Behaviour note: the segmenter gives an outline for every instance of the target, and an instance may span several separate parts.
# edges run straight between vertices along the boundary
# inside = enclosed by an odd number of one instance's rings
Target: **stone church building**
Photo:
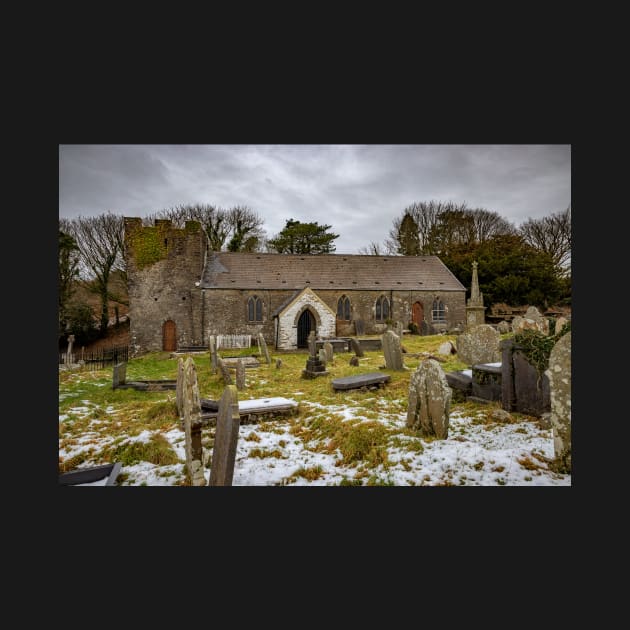
[[[208,249],[208,238],[198,222],[189,221],[183,229],[174,228],[169,220],[156,220],[153,227],[142,226],[141,219],[125,217],[125,254],[127,265],[131,346],[134,354],[208,344],[209,334],[248,334],[256,338],[260,332],[268,343],[279,349],[306,348],[308,333],[314,329],[320,338],[383,333],[392,322],[402,322],[404,327],[414,321],[421,330],[424,321],[438,331],[464,326],[466,319],[465,288],[436,256],[303,255],[215,252]]]

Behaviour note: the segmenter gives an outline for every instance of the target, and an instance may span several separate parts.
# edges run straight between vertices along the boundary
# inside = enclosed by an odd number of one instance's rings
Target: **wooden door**
[[[307,309],[300,316],[297,329],[298,333],[297,344],[297,348],[304,348],[308,346],[308,338],[310,331],[316,329],[316,321],[314,316],[311,311]]]
[[[422,303],[418,302],[415,302],[412,307],[412,321],[417,324],[419,331],[421,326],[421,325],[424,318],[424,314],[423,307]]]
[[[176,326],[175,322],[171,320],[167,320],[163,325],[163,351],[175,351],[177,348],[177,343]]]

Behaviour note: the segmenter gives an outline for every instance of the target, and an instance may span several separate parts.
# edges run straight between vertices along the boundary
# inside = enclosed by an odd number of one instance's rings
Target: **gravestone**
[[[457,351],[458,359],[465,364],[470,366],[480,363],[493,363],[501,361],[500,342],[500,334],[491,326],[487,324],[476,325],[470,332],[463,333],[457,337]]]
[[[73,344],[75,340],[75,336],[72,334],[68,336],[68,346],[66,356],[66,363],[71,365],[74,361],[73,360],[73,354],[72,352],[73,348]]]
[[[507,411],[540,417],[551,409],[549,384],[549,377],[545,374],[539,374],[537,368],[528,361],[521,346],[517,346],[512,337],[501,341],[502,357],[501,365],[502,371],[501,379],[502,391],[502,408]]]
[[[395,324],[394,331],[397,335],[398,337],[402,339],[403,333],[403,325],[401,321],[396,321]]]
[[[435,436],[440,439],[446,439],[448,435],[450,407],[452,393],[444,373],[438,362],[432,359],[423,360],[410,378],[407,419],[406,423],[407,427],[419,429],[426,436]]]
[[[549,323],[547,319],[542,315],[536,307],[530,306],[524,314],[524,318],[535,321],[538,326],[538,328],[543,334],[548,335],[549,333]]]
[[[281,358],[280,360],[279,357],[276,361],[276,365],[275,363],[276,369],[277,369],[281,368],[282,364]]]
[[[365,388],[375,389],[383,385],[391,380],[391,376],[377,372],[375,373],[369,373],[339,378],[332,381],[332,386],[335,391],[340,390],[358,389]]]
[[[178,367],[176,389],[176,404],[178,413],[178,417],[181,419],[183,416],[183,399],[184,377],[184,362],[182,357],[179,357],[178,362]]]
[[[553,434],[555,459],[559,472],[571,473],[571,333],[567,332],[559,339],[551,350],[548,369],[546,373],[549,379],[551,411],[551,422]]]
[[[236,365],[236,386],[238,390],[243,390],[245,387],[245,383],[246,379],[245,374],[245,365],[243,361],[239,359]]]
[[[334,354],[333,347],[331,343],[327,341],[327,342],[324,343],[323,348],[325,352],[326,358],[326,363],[334,364]]]
[[[456,350],[452,342],[448,341],[441,344],[438,348],[437,353],[441,355],[448,355],[455,354]]]
[[[233,385],[231,374],[228,368],[224,363],[220,356],[217,360],[217,364],[223,380],[225,385]]]
[[[476,364],[472,366],[472,397],[478,399],[485,401],[502,401],[502,366],[499,364]]]
[[[435,335],[436,333],[435,329],[432,324],[430,324],[427,322],[423,320],[421,323],[420,328],[420,334],[423,336],[431,335]]]
[[[215,438],[213,450],[209,486],[231,486],[232,484],[240,422],[238,396],[236,387],[232,385],[227,385],[219,402],[219,409],[216,423]]]
[[[350,345],[352,350],[355,353],[356,357],[364,357],[364,352],[359,341],[355,338],[357,337],[351,337],[350,340]]]
[[[261,332],[258,335],[258,339],[260,350],[266,361],[268,365],[269,364],[271,363],[271,360],[267,346],[267,345],[263,336]]]
[[[385,368],[400,371],[406,369],[403,363],[400,339],[393,331],[387,331],[381,336],[383,352],[385,359]]]
[[[327,364],[327,355],[326,351],[322,348],[323,349],[318,350],[318,355],[319,361],[325,365]]]
[[[466,402],[467,398],[472,395],[472,370],[463,370],[459,371],[449,372],[445,374],[448,383],[452,391],[452,402]]]
[[[113,379],[112,388],[115,389],[121,385],[124,385],[126,382],[126,371],[127,363],[120,363],[115,365],[113,369]]]
[[[357,356],[355,355],[356,356],[352,356],[349,362],[350,365],[353,366],[359,366],[359,361]]]
[[[365,334],[365,322],[361,319],[354,319],[356,335],[361,336]]]
[[[556,320],[555,327],[555,334],[558,334],[567,323],[568,321],[565,317],[561,316]]]
[[[311,330],[308,337],[309,358],[307,360],[306,367],[302,372],[302,378],[314,378],[330,374],[325,370],[325,365],[316,354],[316,338],[315,331]]]
[[[216,338],[212,334],[209,338],[209,345],[211,364],[211,373],[216,375],[218,364],[218,357],[216,343]]]
[[[506,320],[502,320],[497,326],[497,329],[500,334],[505,334],[510,332],[510,325]]]
[[[193,486],[206,486],[203,468],[203,455],[201,439],[201,409],[196,370],[192,357],[188,357],[184,365],[184,382],[182,392],[182,400],[185,437],[186,467]]]

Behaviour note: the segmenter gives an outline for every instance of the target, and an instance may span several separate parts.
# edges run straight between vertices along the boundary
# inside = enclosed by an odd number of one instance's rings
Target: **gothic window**
[[[380,296],[376,303],[376,321],[383,322],[389,319],[390,313],[390,307],[388,299],[384,296]]]
[[[344,295],[339,298],[337,306],[337,318],[343,320],[350,320],[350,302],[348,297]]]
[[[438,298],[433,301],[432,310],[432,318],[434,322],[445,322],[446,320],[445,306],[443,302]]]
[[[248,299],[248,321],[262,322],[262,301],[258,296],[253,296]]]

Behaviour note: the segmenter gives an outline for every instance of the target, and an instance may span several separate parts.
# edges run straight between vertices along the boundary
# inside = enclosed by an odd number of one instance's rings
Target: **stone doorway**
[[[299,317],[297,328],[297,348],[306,348],[308,345],[308,336],[311,330],[316,330],[316,319],[312,312],[307,308]]]
[[[424,311],[423,306],[421,302],[418,301],[413,304],[412,309],[412,321],[417,324],[419,331],[424,318]]]
[[[176,323],[172,320],[167,320],[163,325],[163,351],[175,351],[177,348]]]

